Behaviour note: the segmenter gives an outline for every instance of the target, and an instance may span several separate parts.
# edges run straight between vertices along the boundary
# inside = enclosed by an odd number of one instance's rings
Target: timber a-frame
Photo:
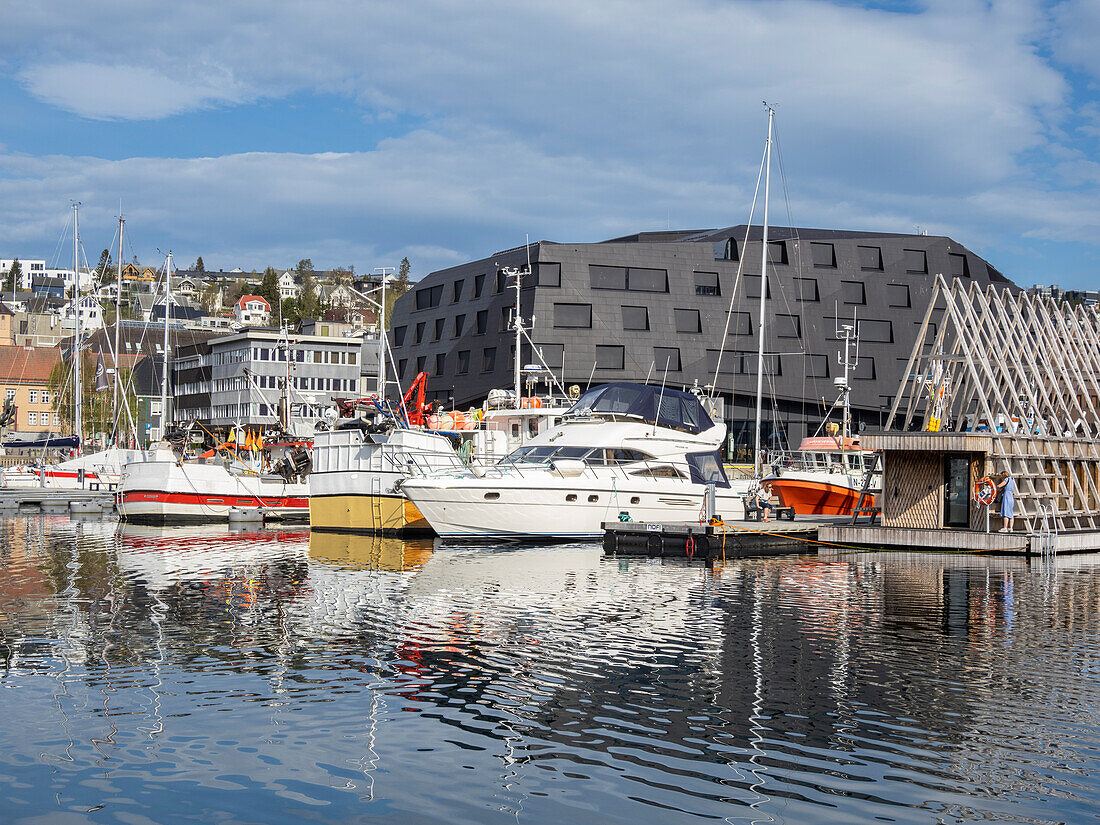
[[[1053,527],[1062,530],[1100,530],[1100,312],[1094,307],[1074,306],[1052,299],[990,287],[983,289],[958,279],[949,284],[939,275],[898,392],[887,420],[884,444],[909,442],[924,449],[938,442],[984,444],[985,459],[976,461],[974,472],[985,476],[1007,471],[1017,482],[1017,524],[1033,533]]]

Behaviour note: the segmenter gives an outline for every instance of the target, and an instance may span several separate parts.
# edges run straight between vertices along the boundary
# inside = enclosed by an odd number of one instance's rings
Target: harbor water
[[[24,514],[0,519],[0,816],[4,823],[538,823],[950,823],[963,822],[1078,823],[1096,820],[1100,805],[1100,556],[1070,557],[1054,563],[950,554],[797,555],[740,561],[712,569],[680,559],[606,558],[598,545],[457,547],[291,530],[122,527],[110,520]]]

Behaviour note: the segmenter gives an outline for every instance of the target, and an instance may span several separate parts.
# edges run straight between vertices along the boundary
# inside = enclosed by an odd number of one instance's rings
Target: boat
[[[797,451],[778,455],[770,464],[770,472],[764,478],[780,501],[781,506],[792,508],[798,515],[851,515],[859,503],[869,473],[873,473],[862,506],[875,507],[875,494],[881,487],[881,473],[875,473],[875,453],[860,449],[859,438],[852,433],[851,423],[849,374],[858,364],[858,346],[857,325],[854,318],[852,324],[838,326],[837,339],[845,341],[843,355],[837,354],[844,373],[834,380],[840,392],[818,434],[803,439]],[[841,418],[840,423],[828,421],[830,415],[839,409]]]
[[[185,435],[160,442],[124,467],[115,504],[122,521],[158,525],[227,522],[242,510],[253,511],[263,520],[307,520],[309,513],[309,487],[305,477],[309,473],[310,459],[305,442],[277,442],[264,444],[260,449],[236,449],[233,445],[223,444],[198,456],[186,458],[183,446],[187,439]]]
[[[622,520],[645,522],[698,521],[703,514],[707,489],[715,489],[716,513],[740,513],[749,482],[726,478],[719,451],[727,433],[725,425],[712,420],[700,398],[692,393],[644,384],[617,382],[595,387],[581,395],[557,425],[534,437],[497,464],[412,477],[400,487],[443,540],[536,539],[546,540],[595,539],[603,536],[603,522]]]
[[[33,471],[38,478],[40,486],[50,488],[75,489],[115,489],[120,482],[124,466],[140,457],[142,451],[113,447],[55,464],[36,468]]]

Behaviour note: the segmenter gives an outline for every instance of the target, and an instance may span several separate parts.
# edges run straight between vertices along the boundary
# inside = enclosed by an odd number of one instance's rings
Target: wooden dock
[[[728,521],[718,525],[683,523],[605,522],[603,544],[605,555],[677,558],[706,561],[802,553],[817,553],[819,528],[835,521],[829,517],[810,517],[791,522]]]
[[[1062,554],[1094,552],[1100,551],[1100,530],[1065,530],[1055,533],[1042,534],[1023,530],[1010,533],[989,532],[959,529],[929,529],[843,523],[826,525],[821,528],[819,537],[822,542],[889,550],[935,550],[1031,556],[1046,553]]]

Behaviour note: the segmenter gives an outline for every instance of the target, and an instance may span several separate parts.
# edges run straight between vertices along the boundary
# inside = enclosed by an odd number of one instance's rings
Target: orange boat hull
[[[797,515],[851,515],[859,499],[860,491],[850,487],[800,479],[788,479],[780,477],[769,480],[773,491],[778,497],[783,507],[792,507]],[[864,500],[864,507],[875,506],[874,495],[868,494]]]

